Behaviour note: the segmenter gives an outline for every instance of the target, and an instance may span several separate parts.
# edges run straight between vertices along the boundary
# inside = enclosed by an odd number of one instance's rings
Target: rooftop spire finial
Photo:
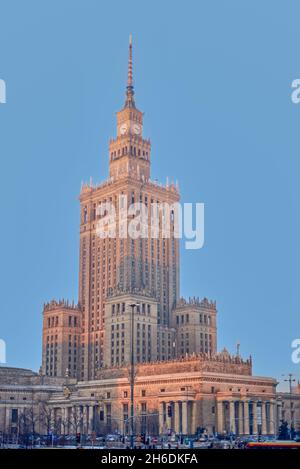
[[[132,36],[130,33],[129,40],[129,46],[128,67],[128,72],[127,83],[126,98],[125,107],[135,107],[135,104],[133,96],[134,95],[133,84],[132,62]]]

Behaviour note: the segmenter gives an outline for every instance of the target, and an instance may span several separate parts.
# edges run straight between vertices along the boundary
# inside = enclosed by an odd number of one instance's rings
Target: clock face
[[[120,127],[120,131],[121,135],[124,135],[125,134],[127,130],[127,126],[126,124],[122,124]]]
[[[139,135],[141,132],[141,126],[137,124],[134,124],[133,127],[133,132],[137,135]]]

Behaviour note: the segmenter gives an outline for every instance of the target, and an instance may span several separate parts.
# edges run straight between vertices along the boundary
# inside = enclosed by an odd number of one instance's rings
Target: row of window
[[[190,321],[190,317],[189,313],[185,313],[187,314],[176,315],[176,323],[177,325],[184,324],[188,324]],[[199,323],[202,324],[207,325],[211,325],[211,318],[209,315],[200,313],[199,316]]]
[[[52,316],[47,318],[47,327],[49,328],[54,327],[58,327],[60,324],[60,320],[59,316]],[[71,327],[77,327],[78,323],[78,319],[77,316],[71,316],[71,314],[68,318],[68,326]]]
[[[147,161],[149,155],[148,151],[142,150],[141,149],[134,146],[130,146],[130,147],[125,146],[125,147],[120,148],[116,151],[111,152],[111,159],[113,160],[121,156],[129,155],[132,156],[144,157]]]
[[[149,304],[142,303],[140,306],[140,304],[136,306],[135,311],[138,315],[139,314],[146,315],[144,314],[150,315],[151,313],[151,305]],[[125,307],[126,309],[125,303],[118,303],[116,304],[112,304],[111,311],[112,315],[116,315],[125,313]]]

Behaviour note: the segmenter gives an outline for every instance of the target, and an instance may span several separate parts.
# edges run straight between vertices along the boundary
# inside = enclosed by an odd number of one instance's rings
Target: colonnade
[[[96,417],[99,411],[99,405],[94,405],[84,404],[82,405],[78,405],[68,406],[60,408],[53,408],[53,422],[52,426],[56,428],[58,423],[61,426],[60,431],[61,434],[75,433],[79,432],[81,433],[88,434],[92,433],[95,429],[95,425]]]
[[[267,434],[274,435],[276,426],[275,405],[275,401],[271,400],[270,401],[242,399],[238,400],[231,399],[229,400],[217,400],[217,429],[218,433],[231,433],[239,435],[255,435],[260,434],[265,435]]]
[[[195,434],[199,426],[205,427],[220,434],[231,433],[238,435],[272,435],[276,433],[279,423],[282,418],[282,403],[271,399],[238,399],[227,397],[222,399],[218,396],[216,401],[208,404],[204,411],[198,401],[190,399],[170,400],[159,401],[156,415],[159,434],[165,434],[171,431],[180,434]],[[121,431],[125,431],[124,416],[121,405],[111,416],[111,405],[95,403],[74,403],[70,402],[47,408],[48,415],[42,415],[41,410],[36,406],[35,411],[36,430],[45,433],[49,431],[62,434],[74,434],[78,432],[85,434],[90,434],[99,430],[99,423],[116,425]],[[18,422],[25,408],[11,405],[2,409],[2,429],[9,434],[17,424],[12,421],[12,409],[18,407]],[[41,414],[39,419],[37,413]]]
[[[187,434],[191,434],[195,433],[196,429],[196,422],[195,401],[189,400],[182,400],[178,401],[161,401],[159,404],[159,433],[161,434],[166,433],[171,430],[178,434],[178,433]]]

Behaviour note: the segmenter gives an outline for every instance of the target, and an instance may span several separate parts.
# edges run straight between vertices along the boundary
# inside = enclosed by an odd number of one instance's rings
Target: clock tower
[[[110,140],[109,146],[110,162],[110,177],[114,180],[130,176],[143,182],[148,181],[150,176],[150,154],[151,148],[150,139],[143,139],[143,113],[135,107],[134,92],[132,70],[132,40],[130,35],[129,46],[128,71],[128,75],[126,91],[126,98],[124,106],[117,114],[117,138]]]
[[[172,206],[179,201],[179,189],[174,183],[160,184],[150,179],[150,157],[151,147],[150,140],[143,137],[143,113],[136,107],[132,73],[132,42],[130,37],[129,46],[128,73],[125,102],[122,109],[117,114],[117,128],[116,137],[109,142],[109,179],[98,185],[84,184],[80,193],[81,215],[80,219],[79,302],[82,313],[82,327],[80,357],[78,364],[78,376],[83,380],[96,378],[98,369],[105,365],[114,366],[127,362],[129,356],[128,349],[130,330],[129,326],[130,304],[139,302],[141,306],[139,319],[136,324],[136,336],[139,340],[135,355],[138,362],[150,361],[157,358],[161,359],[172,358],[175,352],[171,312],[175,307],[179,297],[179,241],[175,234]],[[102,237],[98,235],[97,226],[101,217],[96,208],[104,202],[113,203],[118,217],[120,207],[127,216],[130,205],[142,202],[147,209],[147,222],[143,233],[147,232],[147,236],[133,237],[126,231],[120,235],[118,229],[115,237]],[[164,236],[161,221],[157,235],[152,237],[151,226],[151,216],[153,204],[171,208],[165,215],[170,217],[170,237]],[[128,215],[128,225],[132,220],[132,215]]]

